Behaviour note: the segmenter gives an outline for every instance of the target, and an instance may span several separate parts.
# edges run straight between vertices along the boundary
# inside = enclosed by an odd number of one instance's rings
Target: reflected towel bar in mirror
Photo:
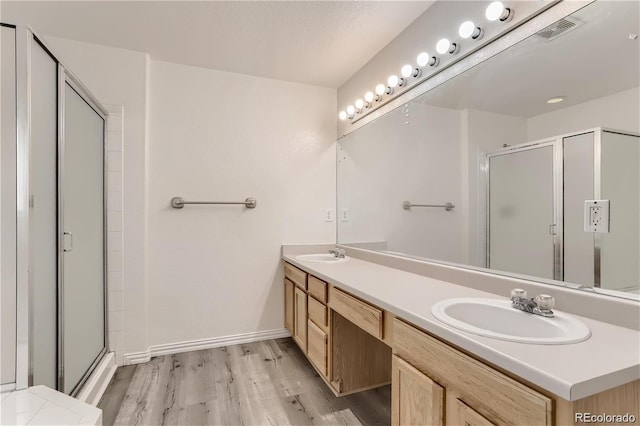
[[[188,204],[201,205],[208,204],[216,205],[220,204],[225,205],[243,205],[247,208],[252,209],[256,207],[257,203],[256,199],[252,197],[245,198],[245,201],[232,202],[218,201],[187,201],[180,197],[175,197],[171,199],[171,205],[173,208],[180,209],[184,207],[184,205]]]
[[[447,211],[451,211],[456,207],[452,203],[448,202],[442,205],[422,204],[413,204],[409,201],[404,201],[402,205],[403,209],[408,210],[410,210],[412,206],[413,207],[430,207],[443,208]]]

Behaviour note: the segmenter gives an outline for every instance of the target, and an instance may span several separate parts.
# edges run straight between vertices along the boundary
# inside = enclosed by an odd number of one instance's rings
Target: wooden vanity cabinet
[[[328,371],[329,362],[328,309],[326,305],[329,284],[312,276],[290,264],[284,263],[285,273],[285,327],[291,334],[294,340],[323,377],[329,382]]]
[[[284,265],[285,278],[284,283],[285,305],[285,311],[284,326],[291,334],[294,340],[305,354],[307,351],[307,281],[308,276],[307,273],[286,262]]]
[[[394,356],[408,364],[415,369],[414,376],[421,375],[424,383],[433,382],[443,389],[445,398],[444,420],[446,425],[473,425],[510,424],[540,426],[553,424],[553,403],[551,399],[427,334],[420,330],[398,319],[394,319],[393,328],[393,338]],[[402,379],[400,375],[400,386],[396,385],[391,389],[397,391],[392,396],[392,402],[402,398],[401,389]],[[402,421],[396,424],[428,425],[433,423],[406,423]],[[394,367],[394,377],[398,376]]]

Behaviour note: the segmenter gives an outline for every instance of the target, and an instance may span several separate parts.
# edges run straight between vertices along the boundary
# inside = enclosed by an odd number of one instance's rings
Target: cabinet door
[[[311,361],[324,376],[327,376],[327,335],[309,319],[308,322],[308,356]]]
[[[424,425],[443,425],[444,397],[443,388],[418,370],[400,358],[394,355],[392,359],[392,426],[409,425],[413,426]]]
[[[306,293],[299,288],[295,286],[294,301],[294,332],[293,337],[304,353],[307,353],[307,297]]]
[[[293,290],[295,286],[292,282],[285,278],[284,283],[284,326],[287,330],[293,337]]]
[[[448,424],[464,426],[491,426],[495,424],[493,423],[458,399],[456,398],[453,403],[454,407],[452,414],[447,411]]]

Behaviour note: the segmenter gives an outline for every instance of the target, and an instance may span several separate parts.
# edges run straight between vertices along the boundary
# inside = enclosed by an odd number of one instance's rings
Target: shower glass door
[[[60,379],[60,390],[74,395],[105,352],[105,339],[104,216],[104,142],[105,120],[74,88],[67,79],[64,88],[64,135],[62,189],[63,242],[62,283],[61,354],[63,375]]]
[[[555,188],[558,175],[555,165],[557,152],[556,142],[552,142],[490,154],[487,159],[488,165],[487,268],[551,279],[558,279],[560,268],[558,243],[561,236],[561,221],[558,220],[558,204],[555,200],[557,192]]]

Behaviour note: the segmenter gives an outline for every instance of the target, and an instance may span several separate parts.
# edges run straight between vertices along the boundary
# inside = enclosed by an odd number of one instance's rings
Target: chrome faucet
[[[336,258],[345,258],[345,250],[337,247],[329,250],[329,253],[333,254]]]
[[[526,290],[520,289],[513,289],[511,292],[511,307],[529,313],[546,317],[553,317],[554,315],[552,310],[556,301],[553,296],[542,294],[532,298],[528,298]]]

